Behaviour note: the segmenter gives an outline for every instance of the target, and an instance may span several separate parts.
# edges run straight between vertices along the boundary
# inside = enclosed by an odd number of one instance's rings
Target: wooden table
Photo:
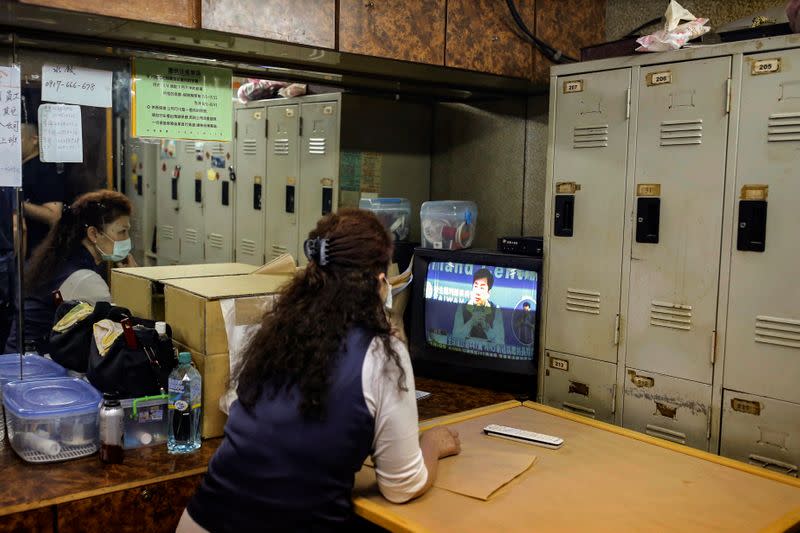
[[[460,430],[463,451],[471,446],[536,455],[536,463],[483,501],[435,487],[418,499],[403,505],[392,505],[378,493],[373,469],[366,467],[357,475],[354,502],[356,513],[368,520],[393,531],[456,531],[461,532],[516,531],[784,531],[800,525],[800,480],[621,428],[574,415],[539,404],[507,402],[503,404],[422,423],[422,429],[447,424]],[[489,423],[498,423],[562,437],[566,441],[562,448],[555,450],[486,437],[480,430]],[[458,461],[457,456],[445,461]]]
[[[53,532],[57,524],[59,533],[78,532],[173,532],[181,513],[199,484],[211,458],[223,440],[218,438],[205,440],[198,452],[186,455],[169,455],[164,445],[127,451],[122,465],[103,465],[96,455],[82,459],[46,465],[26,464],[15,454],[6,440],[0,440],[0,531],[30,531]],[[417,377],[417,388],[430,392],[431,396],[419,402],[419,415],[422,420],[500,402],[513,396],[509,394]],[[130,516],[136,519],[120,519]]]

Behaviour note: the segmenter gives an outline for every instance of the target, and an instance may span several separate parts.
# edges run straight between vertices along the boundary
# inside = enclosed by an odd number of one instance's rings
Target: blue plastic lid
[[[65,368],[50,360],[38,355],[25,355],[23,358],[23,379],[53,378],[66,376],[67,372]],[[0,395],[2,392],[3,386],[10,381],[20,379],[20,365],[19,354],[6,354],[0,356]]]
[[[405,198],[388,198],[383,197],[379,198],[361,198],[359,201],[359,208],[363,209],[367,209],[373,207],[379,207],[383,205],[392,205],[409,204],[409,200]]]
[[[87,382],[77,378],[64,378],[12,381],[6,384],[4,389],[3,402],[6,410],[18,418],[31,419],[51,418],[80,415],[97,411],[102,401],[102,395],[92,386]]]

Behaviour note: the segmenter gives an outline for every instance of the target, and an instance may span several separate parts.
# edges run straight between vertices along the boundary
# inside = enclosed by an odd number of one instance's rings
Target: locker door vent
[[[187,228],[184,235],[187,242],[193,244],[198,244],[198,231],[194,229],[188,228]]]
[[[186,143],[184,146],[185,153],[190,154],[194,154],[196,149],[196,147],[199,148],[203,145],[197,146],[198,145],[195,143]]]
[[[326,154],[326,138],[313,138],[313,137],[309,139],[309,154],[322,155]]]
[[[273,149],[275,155],[289,155],[289,147],[290,147],[288,138],[281,139],[275,139]]]
[[[768,122],[768,142],[777,142],[800,141],[800,113],[781,113],[770,115]]]
[[[256,140],[252,139],[245,139],[242,143],[243,150],[243,154],[248,155],[256,155],[257,153],[258,144]]]
[[[220,143],[214,143],[211,149],[211,153],[217,155],[224,155],[225,151],[224,146]]]
[[[652,301],[651,305],[650,324],[654,326],[663,327],[688,331],[692,329],[692,306],[675,304],[667,302]]]
[[[608,124],[583,127],[575,127],[573,133],[573,148],[599,148],[608,146]]]
[[[160,230],[160,235],[163,239],[170,240],[174,240],[175,236],[175,230],[174,226],[170,225],[161,225]]]
[[[271,249],[272,258],[276,258],[284,254],[288,253],[288,249],[286,247],[278,245],[273,245],[272,244]]]
[[[800,320],[796,320],[777,317],[761,316],[757,316],[755,327],[755,341],[761,343],[800,349]]]
[[[600,314],[600,292],[569,288],[567,289],[566,304],[567,310],[577,312],[598,315]]]
[[[256,245],[255,241],[248,239],[241,239],[239,250],[242,253],[246,255],[254,256],[256,251]]]
[[[211,233],[208,237],[209,244],[212,248],[221,249],[224,247],[224,239],[223,235],[216,233]]]
[[[660,129],[660,146],[689,145],[702,144],[703,128],[703,122],[701,118],[697,120],[662,121]]]

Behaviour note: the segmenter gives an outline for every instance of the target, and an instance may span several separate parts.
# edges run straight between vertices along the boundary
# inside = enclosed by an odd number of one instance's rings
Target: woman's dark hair
[[[350,328],[359,325],[379,337],[386,354],[400,370],[398,386],[404,390],[405,376],[398,354],[391,345],[392,333],[379,292],[379,273],[386,273],[392,256],[393,243],[389,235],[375,215],[368,211],[353,209],[343,209],[321,219],[308,237],[317,244],[324,243],[325,259],[321,261],[318,247],[304,271],[298,274],[282,291],[271,312],[265,314],[260,328],[250,342],[234,375],[238,381],[238,399],[245,408],[252,408],[262,393],[276,395],[282,388],[297,386],[302,396],[300,408],[303,415],[310,418],[324,417],[332,366]]]
[[[25,285],[27,290],[32,291],[47,283],[55,274],[61,264],[82,246],[82,241],[86,236],[86,229],[91,226],[101,229],[104,225],[112,223],[119,217],[131,214],[131,203],[125,195],[111,190],[99,190],[81,195],[70,206],[65,206],[60,219],[52,228],[45,239],[33,252],[25,274]]]

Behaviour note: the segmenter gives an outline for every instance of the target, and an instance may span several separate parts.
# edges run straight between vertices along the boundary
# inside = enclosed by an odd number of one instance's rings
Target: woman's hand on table
[[[459,454],[461,450],[459,435],[457,431],[448,427],[436,427],[424,432],[421,438],[421,444],[424,448],[429,446],[437,450],[437,455],[439,459]]]

